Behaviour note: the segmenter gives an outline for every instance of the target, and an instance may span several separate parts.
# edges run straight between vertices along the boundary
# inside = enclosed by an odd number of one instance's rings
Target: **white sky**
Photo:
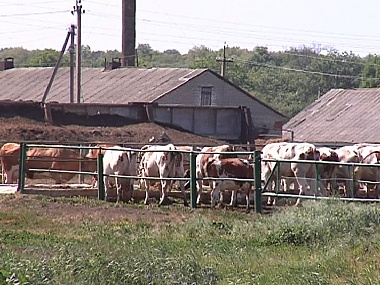
[[[340,52],[351,51],[362,56],[380,53],[380,28],[377,20],[380,9],[380,1],[376,0],[231,0],[137,0],[136,44],[149,44],[154,50],[178,49],[183,55],[195,46],[203,45],[214,50],[220,50],[226,42],[229,47],[236,46],[251,50],[256,46],[267,46],[270,50],[277,51],[305,45],[335,48]],[[23,47],[30,50],[50,48],[61,50],[69,25],[76,22],[76,17],[70,13],[76,3],[75,0],[0,0],[0,48],[11,47]],[[121,0],[81,0],[85,13],[82,17],[82,44],[91,46],[91,50],[121,50]]]

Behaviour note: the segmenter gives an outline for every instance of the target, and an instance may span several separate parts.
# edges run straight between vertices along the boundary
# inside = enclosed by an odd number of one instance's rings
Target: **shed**
[[[377,124],[379,123],[380,93],[380,88],[360,88],[356,89],[333,89],[329,91],[288,121],[283,127],[283,137],[293,141],[332,145],[342,145],[366,142],[371,143],[380,143],[380,132],[377,131]]]
[[[142,103],[151,104],[188,106],[237,107],[244,106],[249,108],[253,124],[260,133],[267,133],[281,136],[281,128],[287,119],[285,116],[218,74],[208,69],[162,68],[121,68],[110,70],[99,68],[82,68],[82,92],[81,103],[90,104],[121,104]],[[0,72],[0,83],[2,91],[0,95],[0,101],[6,100],[17,101],[31,101],[40,102],[53,71],[53,68],[14,68]],[[69,91],[69,68],[60,68],[57,73],[46,102],[70,103]]]

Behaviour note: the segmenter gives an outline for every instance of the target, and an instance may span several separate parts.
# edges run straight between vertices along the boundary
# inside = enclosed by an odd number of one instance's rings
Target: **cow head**
[[[307,146],[309,147],[307,147],[300,151],[299,155],[299,159],[302,160],[319,160],[320,158],[320,153],[319,151],[314,148],[316,147]]]

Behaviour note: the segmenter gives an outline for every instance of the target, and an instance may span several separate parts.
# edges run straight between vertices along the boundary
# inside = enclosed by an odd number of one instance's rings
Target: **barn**
[[[283,127],[283,138],[298,142],[305,141],[313,143],[321,143],[333,145],[343,145],[366,142],[371,143],[380,143],[380,132],[377,131],[377,126],[379,122],[378,110],[380,107],[380,89],[376,88],[359,88],[357,89],[333,89],[329,91],[288,121]]]
[[[56,112],[60,107],[60,112],[67,113],[72,112],[89,116],[103,114],[116,115],[137,120],[147,120],[176,126],[194,133],[232,141],[251,140],[261,134],[281,136],[282,126],[287,120],[285,116],[218,74],[208,69],[164,68],[111,68],[83,68],[82,72],[80,104],[73,104],[69,94],[70,78],[70,68],[59,68],[48,93],[46,88],[53,73],[53,68],[12,68],[12,66],[5,66],[4,70],[0,71],[0,83],[2,90],[0,94],[0,102],[42,102],[50,107],[49,112]]]

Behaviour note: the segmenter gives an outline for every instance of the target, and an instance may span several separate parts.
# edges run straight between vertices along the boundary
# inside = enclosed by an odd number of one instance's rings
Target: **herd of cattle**
[[[97,159],[100,151],[103,155],[104,181],[106,200],[110,192],[110,175],[127,177],[114,177],[117,191],[117,200],[130,201],[135,182],[139,180],[140,188],[145,190],[145,204],[149,202],[149,192],[152,185],[158,182],[160,191],[159,205],[165,204],[167,193],[178,179],[179,187],[183,195],[184,204],[188,205],[186,190],[190,183],[183,178],[190,178],[189,171],[184,165],[184,156],[192,151],[196,152],[196,182],[198,194],[197,201],[199,205],[203,186],[208,185],[211,190],[210,198],[212,207],[222,202],[224,190],[231,190],[230,206],[237,206],[237,192],[245,194],[247,210],[250,205],[249,195],[254,191],[254,161],[248,157],[242,157],[242,153],[236,153],[231,145],[225,145],[195,149],[189,146],[161,145],[147,145],[139,149],[126,148],[115,145],[103,144],[89,149],[85,157],[81,157],[79,150],[60,147],[29,147],[26,154],[26,177],[30,179],[37,178],[42,174],[51,178],[57,183],[65,183],[75,176],[75,170],[93,173],[97,172]],[[378,166],[380,159],[380,145],[370,144],[359,144],[337,148],[319,147],[309,143],[276,142],[265,145],[261,152],[261,182],[267,187],[266,191],[283,191],[299,194],[328,196],[339,189],[344,197],[357,197],[364,191],[367,195],[372,191],[377,199],[379,195],[380,168]],[[0,149],[0,155],[2,170],[2,182],[8,184],[16,182],[18,178],[20,150],[20,145],[16,143],[6,143]],[[53,170],[46,172],[37,172],[33,169]],[[53,172],[55,170],[71,171],[69,173]],[[269,197],[267,203],[276,203]],[[299,198],[295,205],[301,204]],[[95,174],[92,183],[96,183]]]

